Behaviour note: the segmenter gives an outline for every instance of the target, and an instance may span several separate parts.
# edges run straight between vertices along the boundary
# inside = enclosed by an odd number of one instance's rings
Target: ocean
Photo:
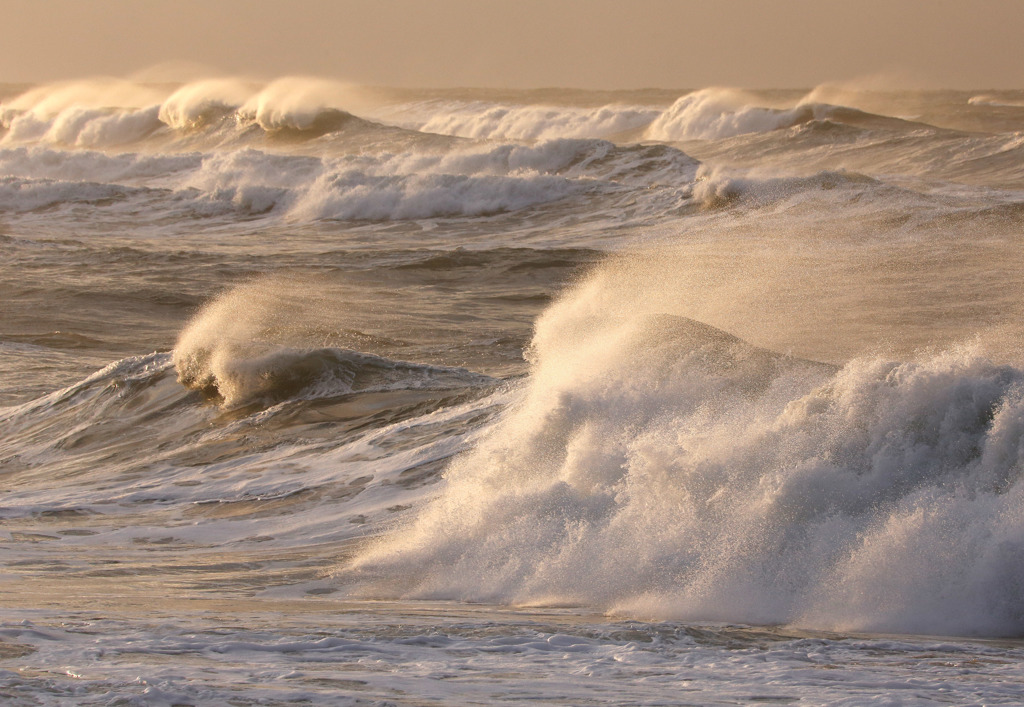
[[[288,77],[270,82],[222,79],[163,85],[112,79],[0,88],[0,701],[10,705],[459,705],[1022,704],[1024,691],[1024,91],[883,91],[836,85],[801,91],[681,90],[422,90],[371,88]]]

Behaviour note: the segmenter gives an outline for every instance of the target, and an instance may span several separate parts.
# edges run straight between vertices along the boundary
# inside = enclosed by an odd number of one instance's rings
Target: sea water
[[[176,86],[109,80],[1,88],[0,118],[0,694],[7,704],[748,704],[1017,704],[1024,700],[1024,258],[1024,92],[882,92],[827,85],[810,91],[383,90],[295,78],[262,83],[220,78]]]

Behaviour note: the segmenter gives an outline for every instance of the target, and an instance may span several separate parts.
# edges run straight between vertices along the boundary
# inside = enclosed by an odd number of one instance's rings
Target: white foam
[[[645,160],[660,173],[685,180],[691,179],[697,163],[680,153],[664,156],[614,152],[612,144],[595,141],[553,141],[531,146],[472,146],[443,153],[419,152],[373,155],[352,155],[334,158],[270,153],[252,149],[179,154],[107,153],[90,150],[69,151],[40,146],[0,149],[0,170],[7,173],[0,210],[27,211],[63,203],[105,203],[134,195],[154,197],[153,188],[166,190],[165,206],[177,214],[183,211],[200,215],[265,214],[292,221],[312,221],[324,219],[396,219],[493,214],[550,202],[601,187],[601,180],[631,179],[631,168]]]
[[[711,704],[802,702],[845,706],[877,702],[909,704],[1010,704],[1019,700],[1020,648],[948,641],[800,637],[745,629],[607,622],[555,612],[509,612],[496,607],[441,604],[332,603],[329,597],[306,602],[245,599],[208,610],[181,611],[180,605],[132,596],[132,603],[122,600],[115,619],[100,611],[72,614],[11,609],[0,634],[14,649],[27,646],[32,652],[18,658],[21,670],[0,670],[0,687],[18,703],[76,702],[84,693],[129,703],[163,705],[231,702],[345,704],[358,699],[387,704],[414,694],[418,702],[446,704],[501,703],[618,705],[641,702]],[[189,606],[207,607],[195,599]]]
[[[86,182],[69,182],[49,180],[29,180],[12,177],[0,177],[0,212],[28,212],[55,207],[68,207],[78,204],[91,204],[108,203],[126,198],[133,190],[115,185]]]
[[[160,154],[124,153],[113,155],[98,151],[84,150],[69,151],[56,148],[35,146],[0,149],[0,174],[28,179],[39,179],[133,185],[178,185],[183,176],[195,171],[202,165],[202,157],[199,153],[179,154]]]

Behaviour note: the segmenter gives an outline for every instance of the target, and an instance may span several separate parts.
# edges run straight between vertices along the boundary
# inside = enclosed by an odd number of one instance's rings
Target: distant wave
[[[76,203],[88,203],[115,208],[125,201],[124,211],[138,211],[138,199],[157,199],[170,214],[204,216],[271,214],[287,220],[306,222],[329,219],[382,220],[475,216],[513,211],[595,191],[620,189],[622,185],[644,186],[661,180],[683,186],[692,181],[698,162],[668,146],[618,147],[609,142],[590,140],[553,140],[530,145],[465,145],[442,152],[430,150],[320,157],[247,149],[181,154],[109,154],[98,151],[68,151],[39,146],[0,149],[0,171],[9,175],[0,182],[0,211],[22,212]]]
[[[0,174],[27,179],[44,179],[69,182],[88,182],[139,186],[173,184],[176,177],[200,168],[204,158],[200,153],[168,154],[126,153],[112,154],[92,150],[68,151],[42,146],[0,148]]]
[[[324,80],[286,77],[264,85],[232,79],[205,80],[184,85],[168,93],[154,88],[117,80],[68,82],[34,88],[0,105],[0,127],[3,131],[2,141],[9,145],[45,144],[88,149],[110,149],[158,138],[166,142],[225,127],[229,128],[226,138],[237,137],[252,126],[269,135],[309,139],[345,130],[394,129],[358,118],[344,108],[354,91],[351,87]]]
[[[404,124],[420,131],[478,139],[541,140],[559,138],[603,138],[644,128],[661,113],[659,109],[644,106],[606,105],[595,108],[583,108],[548,105],[514,106],[479,101],[467,102],[432,101],[406,107]]]
[[[378,141],[401,140],[428,142],[439,135],[473,139],[533,141],[560,139],[607,139],[635,142],[643,139],[663,141],[724,139],[739,135],[769,132],[815,121],[832,121],[864,128],[907,129],[926,127],[897,118],[821,102],[814,91],[795,105],[780,107],[761,106],[757,97],[736,89],[708,88],[683,95],[670,106],[609,103],[595,107],[546,104],[521,105],[482,100],[429,99],[389,106],[371,105],[357,87],[322,80],[296,77],[263,83],[233,79],[210,79],[162,89],[121,81],[85,81],[39,86],[0,104],[0,143],[9,146],[49,145],[81,149],[116,150],[132,144],[179,150],[255,146],[269,140],[311,141],[328,136],[377,136]],[[988,100],[979,95],[972,102]]]
[[[648,139],[667,141],[694,139],[715,140],[756,133],[765,133],[818,121],[829,121],[866,128],[902,130],[931,127],[894,117],[873,114],[850,107],[802,101],[792,108],[774,108],[759,106],[755,98],[739,90],[714,88],[696,91],[680,98],[649,125],[645,133]]]
[[[968,101],[969,104],[975,106],[984,106],[1005,107],[1020,108],[1024,107],[1024,100],[1017,100],[990,94],[980,94],[970,98]]]
[[[433,100],[404,106],[390,115],[388,119],[415,130],[479,139],[537,140],[559,138],[595,138],[672,141],[693,139],[716,140],[747,134],[764,133],[814,122],[828,121],[865,128],[901,130],[928,127],[898,118],[870,113],[856,108],[814,101],[815,92],[787,108],[760,106],[758,97],[737,89],[707,88],[684,95],[666,109],[654,106],[608,104],[594,108],[546,105],[510,105],[480,101],[455,101]]]
[[[923,199],[920,195],[891,186],[864,174],[844,171],[823,171],[807,176],[778,176],[767,174],[732,172],[722,169],[715,169],[702,166],[698,171],[692,194],[695,201],[704,207],[715,208],[734,205],[740,203],[750,206],[761,206],[790,199],[794,197],[835,190],[852,201],[858,200],[863,193],[868,192],[875,198],[898,196],[908,201]]]
[[[207,201],[228,202],[255,211],[283,208],[288,218],[304,221],[327,219],[403,219],[448,216],[472,216],[497,213],[555,201],[594,188],[597,183],[580,180],[589,161],[606,148],[582,142],[556,141],[532,147],[510,146],[472,148],[440,154],[407,154],[314,160],[301,160],[253,152],[229,153],[204,161],[203,168],[190,179],[187,185],[198,188]],[[279,164],[270,170],[269,163]]]
[[[13,177],[0,177],[0,212],[31,212],[78,204],[107,205],[125,200],[131,196],[148,190],[117,185],[88,182],[70,182],[50,180],[36,180]]]

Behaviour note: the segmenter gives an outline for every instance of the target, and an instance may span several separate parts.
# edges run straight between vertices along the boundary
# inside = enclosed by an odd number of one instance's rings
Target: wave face
[[[736,136],[741,134],[773,131],[785,127],[789,127],[811,119],[814,113],[812,109],[780,110],[748,105],[749,99],[739,92],[723,90],[705,90],[683,96],[653,122],[647,130],[647,137],[659,140],[716,139]]]

